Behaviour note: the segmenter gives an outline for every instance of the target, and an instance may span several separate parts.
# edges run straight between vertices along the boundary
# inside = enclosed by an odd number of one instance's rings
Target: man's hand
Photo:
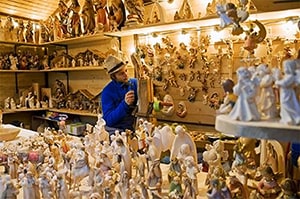
[[[133,90],[131,90],[127,92],[125,96],[125,101],[127,105],[132,105],[133,104],[135,99],[135,95]]]

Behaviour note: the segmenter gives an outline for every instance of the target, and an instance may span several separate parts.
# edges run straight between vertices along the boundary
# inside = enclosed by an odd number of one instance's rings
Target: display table
[[[37,135],[38,133],[34,131],[18,127],[15,126],[10,124],[3,124],[2,123],[1,128],[15,128],[20,129],[20,131],[18,135],[15,140],[16,140],[21,137],[23,137],[27,138],[31,136]],[[3,141],[2,143],[0,140],[0,146],[2,146]],[[13,139],[12,141],[14,141]]]
[[[34,131],[18,127],[15,126],[10,124],[2,124],[2,126],[0,127],[5,128],[15,128],[20,129],[20,133],[19,133],[18,137],[29,137],[35,135],[39,134],[38,133]]]
[[[287,142],[296,142],[300,143],[300,126],[285,125],[280,123],[278,119],[271,121],[254,121],[246,122],[234,120],[230,119],[228,115],[220,115],[216,117],[215,126],[216,130],[225,134],[230,135],[241,137],[246,137],[259,139],[274,140],[282,141]]]

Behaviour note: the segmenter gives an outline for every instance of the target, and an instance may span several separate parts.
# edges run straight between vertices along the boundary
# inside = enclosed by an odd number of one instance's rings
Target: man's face
[[[121,70],[117,71],[114,75],[115,76],[115,80],[119,82],[124,83],[128,82],[129,76],[128,78],[128,73],[127,68],[125,65]]]

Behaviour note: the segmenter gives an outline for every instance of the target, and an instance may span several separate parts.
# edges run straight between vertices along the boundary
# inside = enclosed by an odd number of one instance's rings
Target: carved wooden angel
[[[195,144],[192,138],[188,133],[184,127],[180,125],[179,125],[175,127],[175,131],[176,135],[171,149],[171,159],[173,159],[179,155],[180,154],[183,156],[185,153],[186,157],[188,156],[192,156],[194,159],[196,163],[197,161],[197,153]],[[188,151],[190,152],[186,153],[188,149]]]

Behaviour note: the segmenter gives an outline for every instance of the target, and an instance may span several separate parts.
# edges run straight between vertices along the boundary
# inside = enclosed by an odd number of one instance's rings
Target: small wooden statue
[[[281,189],[277,181],[278,180],[277,178],[278,176],[274,174],[272,169],[270,166],[266,166],[262,171],[262,178],[258,184],[257,186],[259,194],[265,198],[271,197],[271,198],[277,195],[278,195],[281,190]]]
[[[233,92],[234,83],[233,80],[229,79],[227,79],[222,82],[222,86],[225,93],[225,96],[222,103],[217,111],[217,113],[224,114],[229,114],[235,104],[237,97]]]

